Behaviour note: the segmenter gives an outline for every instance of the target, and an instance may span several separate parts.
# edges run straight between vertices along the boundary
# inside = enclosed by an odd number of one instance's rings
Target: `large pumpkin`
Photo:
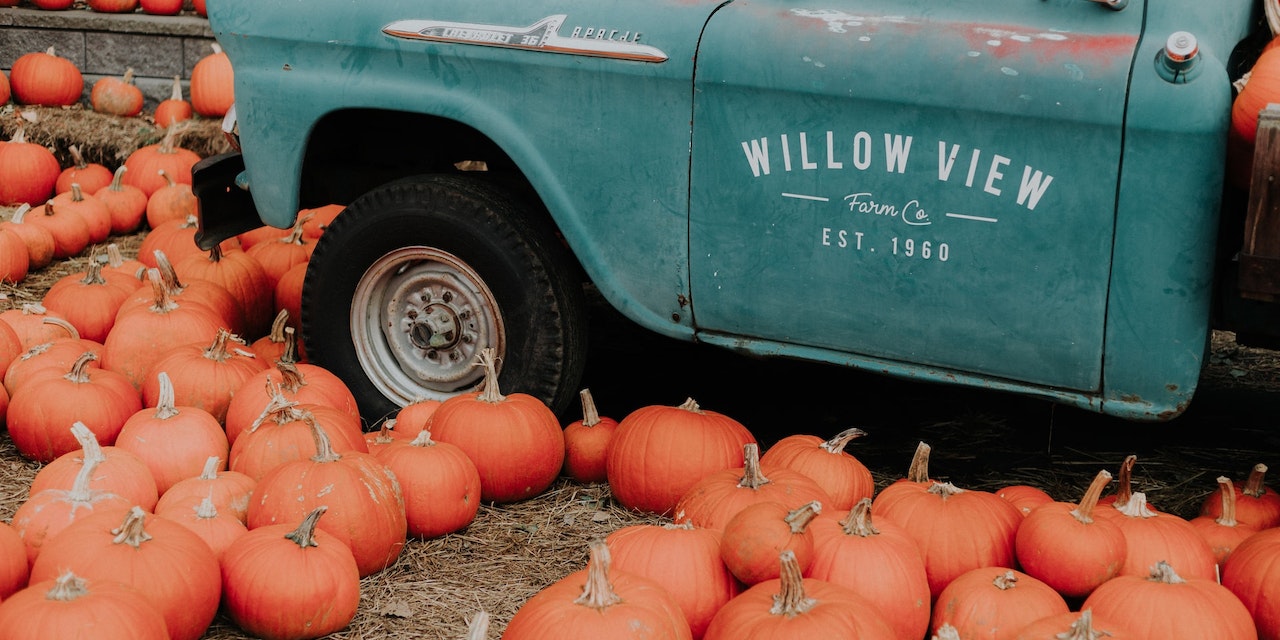
[[[1033,509],[1018,529],[1015,542],[1016,555],[1023,570],[1068,597],[1084,598],[1098,586],[1119,574],[1127,555],[1127,548],[1123,532],[1111,519],[1093,517],[1099,495],[1113,476],[1103,469],[1095,477],[1079,503],[1053,502]]]
[[[784,467],[807,475],[823,487],[830,496],[830,500],[824,505],[833,510],[849,510],[862,499],[873,497],[875,486],[870,470],[860,461],[846,450],[847,445],[856,438],[867,435],[862,429],[850,428],[825,441],[815,435],[795,434],[783,438],[771,446],[762,456],[760,464],[767,474],[773,467]]]
[[[127,451],[131,451],[147,464],[155,480],[158,491],[161,495],[179,481],[199,475],[209,457],[227,458],[230,447],[221,425],[213,415],[201,408],[175,404],[173,386],[166,372],[160,371],[156,376],[160,390],[155,407],[140,410],[126,420],[116,439],[116,446]]]
[[[43,146],[26,141],[25,130],[20,126],[11,140],[0,146],[0,205],[17,205],[25,203],[35,206],[44,203],[53,193],[61,167],[53,153]]]
[[[475,464],[481,479],[481,498],[486,501],[513,502],[536,496],[548,488],[558,475],[563,465],[565,449],[562,429],[554,413],[540,400],[533,396],[518,392],[505,395],[500,392],[493,349],[483,349],[478,363],[486,369],[482,390],[454,396],[444,401],[432,415],[430,426],[434,437],[439,441],[453,444],[465,451]]]
[[[956,628],[962,637],[983,638],[994,640],[1013,640],[1020,629],[1040,618],[1070,612],[1065,600],[1047,584],[1021,572],[1001,567],[986,567],[972,570],[960,575],[944,588],[937,601],[932,619],[932,625],[935,632],[944,624],[949,624]]]
[[[1222,567],[1222,585],[1232,592],[1245,606],[1251,614],[1257,629],[1259,640],[1280,640],[1280,583],[1280,528],[1271,528],[1255,534],[1237,546]]]
[[[1247,479],[1239,485],[1234,485],[1236,519],[1240,523],[1262,529],[1280,526],[1280,494],[1265,484],[1265,478],[1268,468],[1265,464],[1259,463],[1254,465]],[[1216,494],[1209,494],[1202,504],[1201,515],[1210,516],[1216,518],[1222,514],[1223,503]]]
[[[79,69],[68,59],[57,56],[53,47],[49,47],[46,51],[26,53],[13,62],[9,78],[14,100],[21,104],[47,106],[69,106],[78,103],[83,91],[83,77]]]
[[[652,405],[634,410],[620,422],[610,444],[606,460],[606,470],[613,497],[626,508],[639,512],[671,515],[682,496],[704,477],[716,471],[743,467],[743,446],[756,442],[755,437],[737,420],[716,412],[703,409],[690,397],[679,407]]]
[[[1225,587],[1210,579],[1194,578],[1183,579],[1168,563],[1161,561],[1154,564],[1147,576],[1121,575],[1099,586],[1083,603],[1082,609],[1091,609],[1095,615],[1111,620],[1129,630],[1135,637],[1174,640],[1259,640],[1259,635],[1245,605]]]
[[[393,472],[403,493],[409,535],[421,538],[433,538],[462,529],[473,521],[480,506],[481,480],[475,465],[462,449],[454,445],[433,440],[430,431],[423,429],[411,440],[396,440],[407,444],[403,446],[385,446],[373,450],[373,455]]]
[[[34,583],[0,603],[0,640],[28,640],[32,638],[73,638],[89,629],[94,629],[97,640],[170,640],[164,618],[139,590],[114,580],[85,580],[69,570],[50,580]]]
[[[190,101],[195,112],[206,117],[223,117],[234,101],[234,73],[230,60],[218,45],[214,43],[212,53],[198,60],[192,71],[190,82]]]

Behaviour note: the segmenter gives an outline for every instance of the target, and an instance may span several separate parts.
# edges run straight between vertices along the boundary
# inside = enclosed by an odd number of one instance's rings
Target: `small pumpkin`
[[[139,4],[144,13],[155,15],[162,15],[169,16],[176,15],[181,12],[183,5],[182,0],[140,0]]]
[[[53,193],[61,168],[59,162],[50,150],[44,146],[26,141],[25,129],[19,126],[9,141],[0,146],[0,205],[17,205],[26,203],[34,206],[45,202]]]
[[[25,279],[31,268],[31,262],[27,247],[22,238],[9,229],[0,228],[0,282],[15,284]]]
[[[122,77],[118,79],[110,76],[101,78],[94,83],[90,95],[90,102],[94,112],[125,117],[134,117],[141,113],[144,101],[143,93],[134,83],[134,72],[133,68],[127,68]]]
[[[201,408],[187,405],[180,406],[175,403],[173,386],[167,373],[162,370],[155,374],[159,389],[155,407],[140,410],[127,419],[116,438],[116,447],[132,452],[146,463],[155,480],[159,493],[163,494],[178,481],[198,475],[209,457],[228,458],[229,444],[221,425],[213,415]]]
[[[70,191],[72,184],[80,184],[85,193],[94,194],[100,189],[110,184],[113,178],[113,173],[102,164],[86,162],[77,144],[68,145],[68,151],[72,160],[72,165],[61,171],[55,183],[55,193],[62,193]]]
[[[171,96],[157,104],[153,117],[156,124],[161,127],[169,127],[180,122],[190,120],[193,114],[192,105],[183,97],[181,78],[174,75]]]
[[[1220,476],[1217,480],[1220,488],[1219,495],[1222,503],[1219,516],[1215,517],[1204,515],[1193,518],[1188,521],[1210,545],[1219,568],[1223,565],[1234,549],[1244,540],[1258,531],[1256,527],[1239,523],[1235,516],[1237,499],[1234,484],[1228,477]]]
[[[29,581],[29,565],[27,561],[26,549],[21,537],[9,523],[0,523],[0,601],[9,599],[12,595],[27,585]]]
[[[236,625],[256,637],[271,639],[298,639],[322,637],[345,628],[355,618],[360,598],[360,577],[354,554],[341,540],[317,526],[327,507],[318,505],[295,525],[284,523],[260,527],[250,531],[229,546],[222,558],[223,608]]]
[[[226,550],[240,537],[249,532],[244,522],[231,510],[219,510],[210,497],[206,495],[196,507],[158,511],[156,515],[173,521],[186,527],[207,543],[219,560]]]
[[[1037,507],[1054,501],[1053,497],[1038,487],[1027,485],[1009,485],[996,490],[996,495],[1008,501],[1020,510],[1024,517]]]
[[[199,476],[182,480],[172,486],[159,500],[155,508],[155,513],[180,510],[192,510],[198,507],[204,499],[210,499],[218,511],[229,511],[244,523],[247,519],[248,503],[256,482],[250,477],[242,473],[226,470],[226,459],[211,456],[205,463]]]
[[[135,186],[126,184],[122,181],[127,168],[122,164],[113,174],[109,184],[93,192],[95,197],[107,207],[111,220],[111,233],[116,234],[124,234],[131,233],[139,227],[145,215],[147,196],[142,190]]]
[[[1105,513],[1123,532],[1126,543],[1126,556],[1120,574],[1143,578],[1150,575],[1151,567],[1158,561],[1166,562],[1187,578],[1216,579],[1217,566],[1213,551],[1208,542],[1184,518],[1168,513],[1158,512],[1147,507],[1145,493],[1134,491],[1124,507],[1116,510],[1100,509],[1098,515]]]
[[[830,497],[826,503],[831,509],[844,511],[850,509],[863,498],[872,498],[875,488],[870,470],[860,461],[845,449],[855,439],[866,435],[866,431],[856,428],[849,428],[825,441],[816,436],[805,434],[794,434],[784,437],[768,448],[761,458],[760,465],[767,472],[774,467],[784,467],[807,475],[825,489]]]
[[[178,146],[176,142],[177,127],[169,127],[162,141],[141,147],[129,154],[124,163],[128,170],[123,179],[125,184],[129,184],[139,188],[149,197],[156,191],[166,185],[166,181],[159,173],[162,169],[173,181],[188,184],[192,182],[192,167],[202,158],[193,151]]]
[[[153,229],[165,222],[173,220],[185,220],[190,216],[197,215],[197,202],[190,184],[177,182],[161,168],[158,173],[165,182],[164,186],[154,191],[148,199],[145,216],[148,225]]]
[[[220,328],[211,343],[193,342],[174,347],[151,367],[142,385],[141,391],[146,406],[157,406],[163,396],[163,388],[158,375],[162,371],[170,381],[175,403],[207,412],[220,426],[225,420],[227,410],[236,392],[252,377],[267,368],[267,364],[248,350],[244,342],[225,328]],[[227,458],[224,450],[222,457]]]
[[[430,431],[423,429],[403,446],[374,449],[374,457],[393,472],[400,486],[404,498],[408,535],[423,539],[438,537],[462,529],[471,523],[477,515],[480,504],[481,480],[475,465],[462,449],[450,444],[433,440]]]
[[[283,396],[284,400],[300,404],[310,404],[331,407],[345,414],[359,424],[360,417],[355,398],[349,388],[333,373],[317,365],[293,362],[289,355],[271,367],[257,373],[244,382],[228,404],[225,425],[229,439],[233,445],[244,431],[249,430],[275,401],[277,395]]]
[[[1037,507],[1028,514],[1017,532],[1015,543],[1016,555],[1022,570],[1068,597],[1083,598],[1104,582],[1119,574],[1128,555],[1123,530],[1109,518],[1095,518],[1094,511],[1102,490],[1113,479],[1109,472],[1102,470],[1095,477],[1078,504],[1054,502]]]
[[[134,11],[138,5],[138,0],[88,0],[87,4],[91,10],[106,13],[129,13]]]
[[[116,316],[120,308],[132,295],[138,284],[137,279],[118,273],[107,273],[103,271],[103,264],[94,256],[88,260],[85,271],[58,278],[43,297],[43,303],[48,310],[62,317],[72,324],[82,338],[99,342],[104,341],[114,325]]]
[[[1001,567],[976,568],[955,578],[939,595],[932,619],[932,626],[935,632],[945,623],[955,627],[961,637],[988,638],[995,640],[1013,640],[1020,629],[1041,618],[1070,612],[1067,603],[1052,587],[1024,573]]]
[[[24,202],[14,212],[11,218],[0,223],[0,228],[11,232],[18,236],[23,242],[29,257],[29,264],[31,269],[41,269],[52,262],[56,248],[56,244],[52,234],[48,229],[37,224],[29,224],[26,217],[32,214],[30,205]]]
[[[199,279],[207,280],[223,286],[239,302],[246,322],[245,338],[254,339],[268,332],[274,315],[273,304],[274,290],[270,279],[262,265],[254,258],[242,250],[223,251],[219,246],[204,254],[191,255],[174,262],[174,270],[181,279],[189,281]]]
[[[313,431],[318,429],[324,431],[330,446],[340,452],[356,452],[367,453],[368,449],[358,422],[349,421],[346,415],[331,408],[318,405],[299,405],[277,394],[259,417],[245,431],[234,437],[229,456],[229,468],[247,475],[259,481],[273,468],[288,462],[308,459],[316,453]]]
[[[822,504],[815,501],[793,510],[777,502],[761,502],[743,508],[726,523],[721,542],[721,558],[732,573],[744,584],[750,586],[769,579],[780,577],[777,556],[784,551],[793,552],[800,571],[805,572],[813,560],[813,534],[808,528],[809,523],[821,512]]]
[[[273,296],[277,286],[284,274],[294,267],[307,264],[315,247],[313,240],[303,238],[302,223],[309,218],[299,217],[290,233],[278,238],[257,243],[246,249],[246,253],[257,261],[266,273]]]
[[[1234,487],[1236,518],[1239,523],[1262,529],[1280,526],[1280,494],[1265,484],[1265,476],[1268,470],[1267,465],[1259,463],[1254,465],[1247,479],[1239,486]],[[1216,494],[1211,494],[1202,503],[1200,514],[1216,518],[1222,514],[1223,503]]]
[[[31,218],[30,222],[46,228],[54,238],[55,244],[54,258],[68,258],[78,255],[91,243],[92,232],[88,222],[82,217],[58,206],[56,207],[53,199],[47,201],[38,214]]]
[[[32,496],[46,490],[72,490],[79,474],[89,460],[94,460],[95,467],[88,481],[88,489],[121,496],[132,505],[137,505],[149,510],[155,507],[159,492],[154,478],[146,462],[131,451],[112,445],[103,446],[99,443],[91,430],[81,422],[76,422],[70,430],[81,449],[63,454],[39,470],[32,481],[29,490]]]
[[[80,217],[84,222],[88,230],[88,244],[93,244],[105,241],[111,233],[111,222],[110,211],[95,197],[86,193],[78,183],[72,183],[70,191],[58,194],[48,201],[45,206],[47,210],[51,210],[56,206],[61,213]]]
[[[116,372],[87,366],[98,357],[90,352],[81,356],[64,376],[46,376],[32,381],[13,397],[7,416],[8,429],[14,444],[25,457],[42,462],[49,462],[62,455],[80,448],[79,443],[68,433],[66,425],[81,422],[87,424],[101,443],[111,444],[129,416],[141,409],[141,396],[130,390],[127,378]]]
[[[578,482],[585,483],[602,482],[607,481],[606,458],[609,443],[618,424],[617,420],[600,416],[589,389],[584,388],[579,392],[583,414],[581,419],[570,423],[564,427],[565,453],[564,474]]]
[[[1248,610],[1232,592],[1212,579],[1182,578],[1168,562],[1160,561],[1154,564],[1145,576],[1121,575],[1101,585],[1086,599],[1081,608],[1093,610],[1094,615],[1111,620],[1129,630],[1135,638],[1213,638],[1217,640],[1256,640],[1260,637]]]

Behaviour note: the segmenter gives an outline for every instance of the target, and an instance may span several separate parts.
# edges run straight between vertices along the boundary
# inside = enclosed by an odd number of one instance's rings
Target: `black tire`
[[[351,389],[369,426],[393,415],[401,406],[420,398],[444,399],[477,388],[483,368],[472,366],[482,347],[495,347],[499,362],[499,382],[502,393],[523,392],[541,399],[559,414],[576,398],[586,358],[586,317],[580,273],[556,235],[544,224],[536,224],[526,205],[485,182],[469,177],[434,175],[402,180],[376,188],[355,201],[335,219],[318,242],[307,271],[302,296],[302,332],[308,360],[338,374]]]

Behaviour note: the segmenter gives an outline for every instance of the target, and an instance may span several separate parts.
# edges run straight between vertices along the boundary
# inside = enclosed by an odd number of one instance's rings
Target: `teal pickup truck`
[[[1248,193],[1225,180],[1234,81],[1248,69],[1271,36],[1257,0],[744,0],[308,1],[221,0],[209,6],[211,26],[235,67],[236,107],[226,123],[239,152],[205,160],[196,171],[203,247],[262,224],[287,228],[301,207],[347,205],[317,245],[304,288],[302,330],[310,359],[342,375],[372,421],[417,398],[441,398],[472,389],[482,380],[474,356],[490,345],[500,354],[503,389],[526,391],[563,410],[577,396],[586,352],[584,286],[592,286],[624,316],[653,332],[748,353],[834,363],[898,376],[1027,394],[1135,420],[1167,420],[1184,411],[1193,396],[1213,327],[1264,336],[1271,304],[1233,294]]]

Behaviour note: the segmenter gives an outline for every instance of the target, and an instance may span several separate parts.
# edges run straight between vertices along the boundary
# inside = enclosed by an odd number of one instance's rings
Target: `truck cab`
[[[276,3],[229,0],[210,7],[211,26],[235,67],[237,153],[207,159],[195,172],[204,248],[260,224],[289,227],[300,209],[334,203],[347,206],[317,244],[304,289],[302,331],[309,359],[343,376],[371,422],[418,398],[443,398],[475,388],[482,376],[472,363],[484,346],[499,351],[503,388],[531,393],[561,410],[576,397],[586,351],[585,285],[628,318],[653,332],[750,353],[833,363],[910,378],[1010,391],[1137,420],[1167,420],[1184,411],[1194,393],[1212,328],[1268,312],[1269,306],[1215,304],[1229,288],[1247,193],[1226,179],[1233,86],[1270,37],[1257,1],[1035,0],[993,4],[982,0],[833,0],[817,6],[779,0],[477,3],[395,0],[367,5],[317,0],[302,14]]]

